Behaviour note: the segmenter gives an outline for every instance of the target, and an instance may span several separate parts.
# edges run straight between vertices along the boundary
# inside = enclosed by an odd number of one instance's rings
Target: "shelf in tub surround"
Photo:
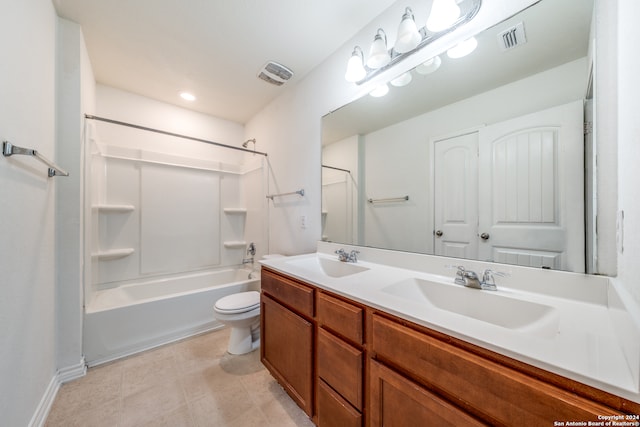
[[[225,248],[232,249],[237,249],[244,248],[248,245],[246,241],[226,241],[223,243]]]
[[[135,208],[133,205],[123,204],[100,204],[98,205],[94,205],[93,208],[101,212],[110,213],[108,212],[119,213],[131,212],[135,210]]]
[[[116,249],[94,253],[93,252],[92,257],[97,258],[100,260],[112,260],[126,257],[134,253],[136,251],[132,248],[124,248],[120,249]]]
[[[247,213],[247,209],[245,208],[224,208],[223,211],[227,214],[245,214]]]

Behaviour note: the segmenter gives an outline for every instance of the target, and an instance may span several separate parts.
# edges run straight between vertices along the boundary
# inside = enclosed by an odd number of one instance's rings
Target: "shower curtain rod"
[[[217,146],[260,155],[267,157],[269,155],[265,152],[262,152],[220,143],[203,139],[157,129],[134,124],[101,117],[87,114],[84,115],[86,119],[101,121],[108,123],[119,125],[166,135],[185,139],[209,144]]]

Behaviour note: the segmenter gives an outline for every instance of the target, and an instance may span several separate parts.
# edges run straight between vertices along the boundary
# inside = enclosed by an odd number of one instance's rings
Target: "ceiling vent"
[[[268,61],[258,73],[258,78],[275,85],[280,86],[290,79],[293,75],[293,71],[281,64],[272,61]]]
[[[527,41],[523,23],[519,21],[519,23],[512,27],[498,34],[498,42],[502,50],[509,50],[526,43]]]

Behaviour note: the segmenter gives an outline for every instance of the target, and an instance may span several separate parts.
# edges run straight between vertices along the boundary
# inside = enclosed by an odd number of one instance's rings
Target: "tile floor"
[[[221,426],[236,427],[275,426],[280,427],[295,426],[312,427],[313,423],[294,403],[260,363],[259,350],[239,357],[227,354],[228,328],[194,337],[104,365],[89,369],[85,377],[63,385],[59,391],[46,422],[46,427],[71,426],[91,427],[166,426],[174,427],[189,426]]]

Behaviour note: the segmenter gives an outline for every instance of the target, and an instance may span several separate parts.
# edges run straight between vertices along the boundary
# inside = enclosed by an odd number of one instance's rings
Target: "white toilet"
[[[214,306],[214,317],[231,328],[231,334],[228,349],[228,353],[238,355],[248,353],[258,348],[260,343],[260,293],[256,291],[248,291],[232,294],[224,297],[218,300]]]

